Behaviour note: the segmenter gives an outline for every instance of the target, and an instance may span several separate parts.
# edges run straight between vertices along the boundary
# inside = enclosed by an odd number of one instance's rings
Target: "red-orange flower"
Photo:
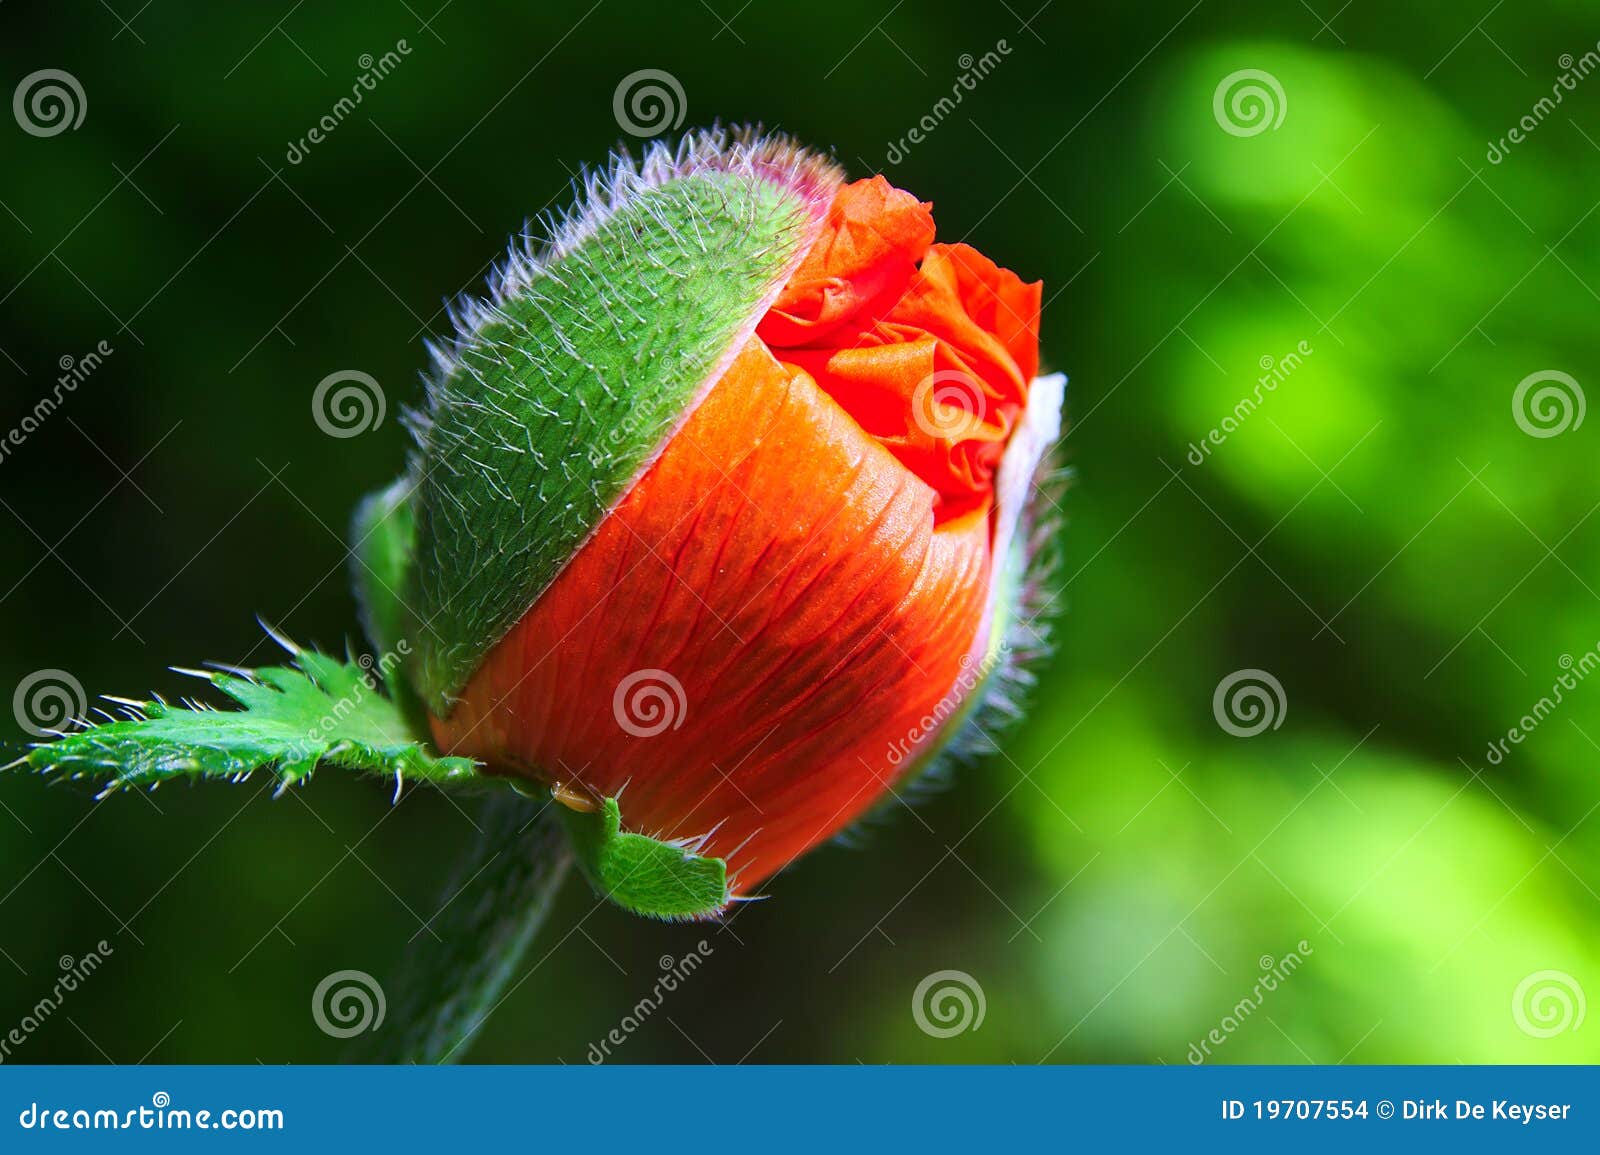
[[[811,205],[785,279],[664,438],[641,472],[450,696],[432,703],[434,735],[444,749],[562,788],[562,795],[620,796],[624,827],[663,839],[703,838],[702,853],[726,857],[742,894],[857,818],[947,738],[992,664],[1005,610],[1000,596],[1040,453],[1053,435],[1060,379],[1029,409],[1036,371],[1040,291],[966,245],[936,243],[931,207],[878,177],[838,186],[817,168],[755,164],[754,179],[781,194],[807,185]]]

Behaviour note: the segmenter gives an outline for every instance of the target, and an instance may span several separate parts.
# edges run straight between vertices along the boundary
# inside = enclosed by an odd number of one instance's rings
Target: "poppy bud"
[[[621,796],[621,827],[727,859],[739,895],[885,799],[947,743],[1004,664],[1026,575],[1040,462],[1057,435],[1064,379],[1036,376],[1039,290],[965,245],[935,243],[931,207],[879,177],[848,183],[830,161],[781,138],[711,131],[593,178],[547,248],[515,247],[487,297],[458,307],[454,341],[436,352],[426,411],[413,419],[417,445],[403,489],[414,524],[403,627],[417,651],[410,677],[442,750],[480,760],[491,773],[536,779],[575,805]]]

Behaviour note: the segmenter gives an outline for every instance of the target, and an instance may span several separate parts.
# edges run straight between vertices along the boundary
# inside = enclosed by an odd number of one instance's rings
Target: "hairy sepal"
[[[580,869],[599,894],[632,914],[672,921],[711,918],[722,912],[733,900],[724,859],[697,854],[693,844],[655,839],[642,834],[622,832],[619,800],[609,797],[588,812],[558,806],[568,830]]]
[[[714,132],[692,135],[675,152],[656,145],[639,167],[624,159],[587,185],[587,199],[543,253],[515,245],[487,300],[468,300],[456,308],[457,335],[448,348],[437,351],[426,412],[414,417],[416,550],[406,602],[420,650],[413,679],[428,709],[441,718],[486,652],[516,623],[649,465],[737,353],[810,245],[840,177],[832,165],[785,140]]]

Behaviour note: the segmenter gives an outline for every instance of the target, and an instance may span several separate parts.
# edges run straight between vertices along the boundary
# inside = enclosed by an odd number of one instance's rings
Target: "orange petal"
[[[931,245],[909,289],[884,318],[887,322],[924,330],[962,353],[994,391],[1020,406],[1028,384],[1037,373],[1037,332],[1041,284],[1024,285],[1016,275],[999,267],[968,245]]]
[[[932,244],[933,224],[929,207],[877,177],[844,186],[836,195],[820,237],[757,331],[782,362],[802,368],[873,436],[936,491],[938,520],[962,517],[990,505],[994,477],[1005,443],[1025,406],[1028,385],[1036,374],[1040,285],[1028,285],[966,245]]]
[[[991,389],[978,369],[951,346],[919,329],[884,326],[883,331],[901,339],[885,344],[862,345],[838,350],[782,350],[783,362],[808,372],[871,435],[938,494],[936,513],[940,521],[988,507],[993,478],[1022,395],[1011,388],[1003,393]]]
[[[935,525],[933,490],[900,465],[804,372],[782,366],[754,339],[635,488],[474,675],[449,720],[434,722],[442,746],[504,768],[621,797],[628,829],[676,839],[712,832],[704,852],[729,857],[744,892],[853,820],[883,795],[974,654],[982,651],[991,531],[987,508]],[[658,714],[633,713],[617,690],[631,679],[633,688],[665,687]]]
[[[1041,282],[1024,283],[1014,272],[1001,268],[973,247],[963,244],[930,246],[921,270],[925,276],[941,281],[961,302],[960,314],[950,311],[946,316],[968,320],[976,329],[961,328],[964,338],[951,333],[945,338],[967,349],[975,344],[987,348],[987,343],[977,339],[977,334],[992,335],[999,343],[1024,385],[1038,375],[1038,331],[1042,289]],[[992,353],[995,365],[1009,368],[996,351]],[[890,314],[895,319],[907,319],[898,314]]]
[[[758,328],[758,335],[772,346],[816,345],[829,342],[841,325],[884,310],[900,296],[935,235],[931,206],[900,190],[880,176],[847,184],[836,194],[820,237]]]

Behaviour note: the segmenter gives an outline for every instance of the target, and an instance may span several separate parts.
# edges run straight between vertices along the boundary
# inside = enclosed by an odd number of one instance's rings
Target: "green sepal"
[[[426,412],[415,415],[416,559],[405,601],[423,627],[408,628],[419,649],[413,680],[430,712],[444,718],[488,650],[506,635],[637,480],[738,352],[804,252],[838,177],[830,164],[780,139],[736,138],[713,132],[691,135],[676,154],[655,146],[638,169],[622,159],[609,175],[589,181],[587,196],[545,250],[515,244],[487,300],[465,300],[455,308],[456,334],[447,348],[437,348]]]
[[[297,647],[279,638],[289,651],[294,666],[231,670],[180,671],[206,680],[244,708],[225,712],[197,703],[171,704],[159,698],[145,702],[110,697],[128,716],[71,732],[38,746],[9,766],[107,781],[103,794],[123,787],[154,786],[179,777],[240,780],[263,768],[277,775],[280,790],[305,779],[320,764],[439,784],[481,780],[471,759],[440,756],[413,731],[396,705],[382,694],[377,679],[368,668]]]
[[[409,575],[415,540],[415,517],[409,500],[412,487],[408,478],[402,477],[383,489],[367,495],[356,507],[351,526],[351,570],[361,623],[372,645],[379,653],[394,650],[405,638],[405,612],[401,594]]]
[[[621,832],[620,806],[615,798],[608,798],[593,812],[581,812],[559,805],[581,870],[601,895],[631,913],[666,920],[683,920],[710,917],[722,912],[731,901],[724,859],[701,856],[682,843],[661,841],[641,834]]]
[[[415,483],[405,475],[383,489],[366,496],[357,506],[351,522],[351,575],[361,622],[375,656],[389,697],[399,707],[413,731],[424,736],[428,733],[427,711],[411,679],[417,645],[404,633],[413,620],[406,610],[403,595],[408,587],[415,552],[416,522],[412,497]]]

